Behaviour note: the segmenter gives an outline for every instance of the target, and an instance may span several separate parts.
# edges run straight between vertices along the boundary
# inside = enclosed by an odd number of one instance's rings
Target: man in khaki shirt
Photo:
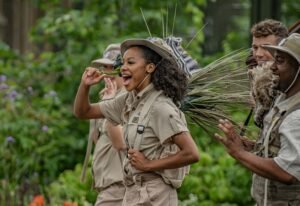
[[[123,158],[122,152],[126,147],[123,140],[122,129],[120,125],[115,126],[105,119],[94,119],[90,121],[90,126],[89,141],[93,140],[96,145],[94,151],[92,169],[95,189],[99,192],[95,206],[115,206],[122,205],[125,189],[123,182],[122,164]],[[116,58],[120,53],[120,44],[111,44],[105,50],[102,58],[92,61],[92,67],[99,68],[100,72],[108,74],[114,70],[113,65]],[[107,92],[107,84],[112,85],[116,96],[120,95],[122,88],[122,78],[118,76],[109,76],[105,79],[106,87],[100,93],[101,99],[103,100],[107,99],[106,90]]]
[[[260,136],[254,147],[254,153],[247,150],[242,143],[241,138],[235,131],[233,125],[227,120],[220,120],[219,128],[223,131],[226,137],[222,137],[216,133],[217,139],[224,144],[230,155],[251,171],[253,172],[252,187],[252,195],[258,206],[276,206],[287,205],[296,206],[300,205],[300,110],[300,34],[292,34],[280,42],[278,46],[266,45],[262,47],[269,50],[274,57],[274,62],[271,67],[272,73],[280,78],[276,89],[282,92],[276,99],[274,104],[271,109],[265,117],[262,131]]]

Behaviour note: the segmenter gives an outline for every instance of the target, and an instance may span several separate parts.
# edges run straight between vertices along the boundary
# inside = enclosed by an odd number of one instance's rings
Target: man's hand
[[[242,141],[244,148],[246,151],[250,152],[254,149],[255,141],[253,140],[248,139],[247,137],[243,136],[244,137],[240,137]]]
[[[223,144],[226,148],[229,154],[234,157],[234,156],[238,155],[239,152],[245,151],[245,150],[242,139],[241,138],[235,130],[232,124],[228,120],[224,120],[220,119],[219,122],[218,127],[224,132],[225,136],[225,137],[220,136],[219,134],[215,134],[216,139]]]
[[[114,98],[117,92],[117,86],[116,82],[112,80],[109,78],[104,78],[105,83],[105,87],[100,93],[101,98],[102,96],[102,100],[106,100],[109,99]]]

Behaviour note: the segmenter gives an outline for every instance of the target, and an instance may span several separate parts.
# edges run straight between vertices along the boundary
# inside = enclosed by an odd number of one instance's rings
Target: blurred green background
[[[45,199],[45,205],[62,205],[67,202],[75,202],[79,205],[92,205],[95,200],[96,194],[92,189],[91,173],[85,183],[80,183],[79,179],[87,141],[88,121],[77,120],[72,113],[72,105],[82,72],[91,61],[100,56],[108,44],[121,41],[129,37],[145,37],[149,35],[141,14],[142,9],[153,36],[173,35],[182,37],[184,47],[203,66],[234,50],[250,46],[250,24],[266,18],[275,18],[290,26],[300,17],[300,1],[268,0],[263,1],[253,0],[170,0],[166,1],[156,0],[147,1],[133,0],[0,0],[0,121],[0,206],[28,205],[35,195],[42,194]],[[254,205],[250,195],[251,174],[238,164],[225,152],[223,147],[194,125],[190,125],[191,132],[199,147],[201,160],[193,165],[190,173],[179,190],[179,196],[182,206],[243,206]],[[233,118],[242,123],[246,116],[247,110],[232,113]],[[252,122],[247,136],[256,139],[257,131]],[[98,98],[99,84],[91,92],[91,97],[95,102]]]

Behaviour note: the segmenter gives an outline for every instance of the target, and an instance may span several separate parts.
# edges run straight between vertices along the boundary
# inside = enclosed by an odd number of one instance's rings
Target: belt
[[[137,174],[133,176],[133,180],[136,185],[138,185],[142,186],[143,184],[143,183],[154,180],[155,179],[162,178],[161,176],[155,173],[139,173],[141,174]]]
[[[98,192],[100,192],[112,186],[121,186],[119,187],[123,186],[124,188],[124,185],[122,181],[118,181],[120,182],[115,182],[107,186],[103,187],[95,187],[95,190]]]

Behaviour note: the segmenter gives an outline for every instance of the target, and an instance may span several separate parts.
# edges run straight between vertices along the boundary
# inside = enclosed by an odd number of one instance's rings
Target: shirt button
[[[133,106],[132,111],[135,111],[136,108],[134,107]]]
[[[170,118],[174,118],[173,117],[172,113],[171,115],[169,115]]]

